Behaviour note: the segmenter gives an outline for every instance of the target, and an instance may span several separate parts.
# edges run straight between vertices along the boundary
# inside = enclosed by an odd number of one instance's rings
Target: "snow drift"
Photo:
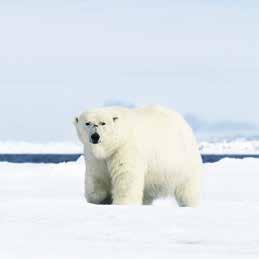
[[[84,167],[82,158],[77,162],[64,163],[56,165],[52,164],[18,164],[0,163],[0,258],[9,259],[48,259],[117,258],[217,258],[259,258],[259,191],[258,187],[259,177],[259,160],[253,159],[238,160],[226,159],[218,163],[205,165],[202,206],[198,209],[180,208],[172,201],[158,201],[152,206],[122,206],[97,206],[86,203],[83,197]]]

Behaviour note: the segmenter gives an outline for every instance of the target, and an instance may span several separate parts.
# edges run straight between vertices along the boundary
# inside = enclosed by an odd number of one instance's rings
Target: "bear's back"
[[[163,134],[170,133],[175,133],[176,135],[176,131],[181,130],[191,131],[191,129],[188,125],[187,123],[182,116],[173,110],[159,106],[146,106],[148,107],[138,108],[133,110],[134,115],[135,123],[136,126],[142,128],[145,132],[145,134],[149,132],[155,133],[161,131],[165,133]]]
[[[175,162],[186,162],[190,158],[198,161],[200,156],[196,139],[191,128],[181,115],[173,110],[158,106],[149,106],[143,108],[133,109],[134,115],[136,119],[135,125],[136,135],[136,140],[139,144],[139,148],[153,161],[160,157],[159,159]]]

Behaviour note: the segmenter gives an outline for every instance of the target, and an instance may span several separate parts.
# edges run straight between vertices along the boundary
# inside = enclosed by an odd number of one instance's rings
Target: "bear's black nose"
[[[95,133],[91,135],[91,139],[93,144],[97,144],[99,142],[100,136],[98,133]]]

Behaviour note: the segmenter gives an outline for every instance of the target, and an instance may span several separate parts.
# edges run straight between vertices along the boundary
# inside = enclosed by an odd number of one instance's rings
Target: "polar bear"
[[[86,171],[85,176],[85,197],[89,203],[100,204],[116,204],[120,205],[139,204],[150,205],[154,199],[174,196],[179,206],[194,207],[198,205],[200,197],[202,166],[202,162],[197,143],[192,130],[180,114],[172,110],[158,106],[151,106],[142,108],[107,107],[94,109],[83,113],[74,120],[78,135],[84,147]]]

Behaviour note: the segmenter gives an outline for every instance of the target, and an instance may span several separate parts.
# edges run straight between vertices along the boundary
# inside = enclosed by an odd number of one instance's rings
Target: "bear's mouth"
[[[91,141],[91,144],[97,145],[95,144],[100,144],[100,141]]]

